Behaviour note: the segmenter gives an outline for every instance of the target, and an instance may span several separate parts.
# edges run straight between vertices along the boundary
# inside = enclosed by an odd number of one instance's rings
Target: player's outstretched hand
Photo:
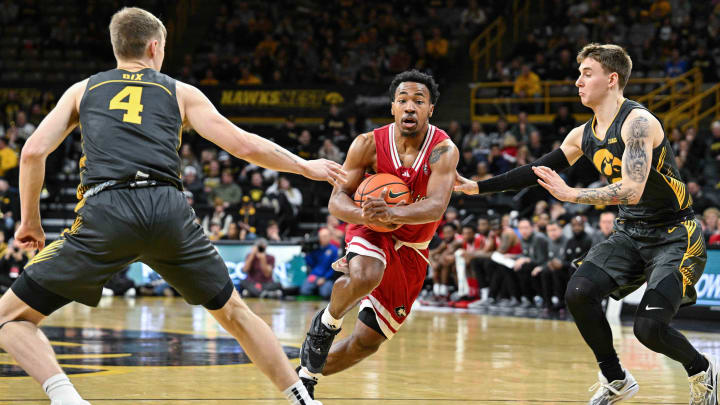
[[[557,199],[561,201],[573,201],[573,191],[555,171],[545,166],[534,166],[532,168],[536,176],[539,176],[538,183],[547,190]]]
[[[338,163],[325,159],[317,159],[313,160],[307,161],[304,176],[313,180],[322,181],[326,181],[335,186],[340,186],[346,183],[347,179],[347,174]]]
[[[455,182],[454,191],[458,192],[462,192],[468,195],[474,195],[479,193],[478,187],[478,183],[472,180],[465,178],[456,172],[456,177]]]
[[[15,233],[15,238],[21,248],[25,250],[32,250],[36,249],[41,250],[45,247],[45,235],[41,225],[30,226],[22,222]]]

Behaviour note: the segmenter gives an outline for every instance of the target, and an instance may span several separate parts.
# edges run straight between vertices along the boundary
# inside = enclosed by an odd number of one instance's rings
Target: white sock
[[[433,291],[434,295],[439,296],[440,294],[440,284],[435,283],[434,285],[433,283]]]
[[[58,401],[64,404],[77,404],[84,403],[84,401],[73,385],[65,373],[61,373],[50,377],[42,385],[43,389],[49,397],[51,401]]]
[[[469,293],[469,285],[467,280],[466,271],[466,265],[463,250],[457,250],[455,253],[455,258],[456,268],[458,287],[458,297],[467,296]]]
[[[309,405],[315,402],[310,397],[305,387],[299,379],[298,381],[283,391],[290,403],[294,405]]]
[[[310,372],[307,368],[307,367],[302,366],[299,372],[299,376],[302,378],[311,379],[315,381],[319,381],[319,380],[322,376],[322,374],[318,373],[314,373]]]
[[[480,289],[481,295],[481,299],[485,300],[486,299],[489,297],[489,288],[487,287]]]
[[[329,309],[329,305],[324,311],[321,318],[322,323],[327,327],[332,330],[338,329],[341,327],[342,323],[342,318],[338,319],[336,319],[330,314]]]
[[[439,292],[440,290],[440,295],[443,296],[447,295],[448,291],[448,286],[446,285],[440,285]]]

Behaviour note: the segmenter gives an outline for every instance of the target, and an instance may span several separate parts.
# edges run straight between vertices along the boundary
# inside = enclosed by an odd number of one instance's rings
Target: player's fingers
[[[384,200],[388,192],[388,190],[386,186],[381,192],[379,199]]]

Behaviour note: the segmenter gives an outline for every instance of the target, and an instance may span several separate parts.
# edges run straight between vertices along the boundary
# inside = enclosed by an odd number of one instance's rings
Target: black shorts
[[[687,220],[673,225],[658,227],[651,227],[626,224],[617,219],[613,233],[607,240],[596,245],[590,250],[584,260],[600,268],[610,276],[620,286],[610,294],[615,299],[623,298],[647,281],[648,289],[656,289],[662,280],[669,276],[674,278],[682,290],[681,306],[694,304],[697,296],[694,286],[699,280],[704,270],[707,255],[700,223],[696,220]]]
[[[77,211],[78,215],[71,229],[65,231],[60,239],[48,245],[27,264],[21,277],[30,278],[32,282],[15,283],[12,288],[19,297],[33,308],[48,315],[45,299],[57,301],[57,296],[95,307],[101,297],[103,285],[117,272],[138,261],[143,262],[156,271],[191,304],[206,304],[220,295],[229,297],[226,290],[230,279],[226,265],[195,220],[195,214],[180,191],[168,185],[148,188],[108,190],[87,198]],[[44,289],[53,294],[36,294]],[[27,289],[28,285],[41,288]]]

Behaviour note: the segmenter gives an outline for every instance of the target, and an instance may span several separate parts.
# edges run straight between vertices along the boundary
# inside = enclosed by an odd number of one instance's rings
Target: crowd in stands
[[[180,80],[203,85],[288,83],[337,84],[386,83],[393,74],[412,66],[446,79],[442,68],[464,42],[474,37],[503,6],[500,2],[431,1],[429,7],[375,1],[293,2],[288,0],[272,2],[232,0],[223,2],[208,35],[175,69]],[[454,196],[432,253],[427,295],[423,299],[431,304],[447,303],[449,298],[480,297],[475,305],[540,306],[551,312],[563,310],[561,291],[576,257],[610,233],[614,207],[566,204],[553,200],[543,189],[536,187],[517,193],[478,197]],[[266,274],[274,259],[260,247],[304,235],[301,219],[318,228],[318,250],[306,253],[309,276],[299,292],[326,297],[337,275],[328,268],[334,257],[342,255],[344,224],[317,209],[326,205],[330,186],[265,170],[236,159],[189,131],[184,134],[180,153],[185,193],[210,240],[249,241],[256,245],[247,261],[248,283],[237,285],[251,295],[275,296],[278,288]],[[635,62],[634,77],[655,71],[671,78],[696,65],[702,69],[705,81],[717,81],[715,57],[720,19],[718,3],[657,0],[623,8],[600,1],[554,0],[545,5],[546,21],[517,44],[511,60],[499,62],[485,74],[487,80],[516,81],[509,95],[538,96],[540,79],[576,79],[575,53],[591,39],[625,44]],[[529,123],[527,108],[517,109],[517,122],[511,124],[503,117],[493,124],[453,121],[443,126],[461,151],[459,173],[480,181],[525,164],[558,147],[565,135],[578,124],[568,105],[560,105],[551,125]],[[19,215],[17,158],[24,142],[54,105],[58,94],[48,91],[30,95],[11,90],[0,92],[0,289],[6,288],[33,254],[20,255],[12,238]],[[697,216],[702,219],[706,243],[720,245],[720,120],[705,128],[666,128]],[[301,125],[290,115],[280,127],[247,128],[273,140],[306,159],[323,158],[341,162],[353,138],[377,125],[333,104],[321,125]],[[45,30],[57,23],[70,28],[67,35],[56,29],[50,37],[66,35],[66,42],[29,42],[23,50],[50,48],[67,51],[91,45],[73,40],[98,41],[95,25],[84,27],[57,19],[29,2],[4,1],[0,10],[1,32],[28,36],[28,19],[39,14],[36,30]],[[570,186],[599,187],[608,183],[585,158],[562,174]],[[80,158],[79,134],[76,130],[48,161],[49,174]],[[173,291],[160,279],[143,289],[149,294],[170,295]],[[48,176],[47,194],[56,195]],[[147,2],[160,8],[162,2]]]
[[[463,44],[475,37],[494,16],[497,8],[504,7],[504,2],[470,0],[461,4],[453,0],[427,2],[429,7],[397,2],[345,0],[326,2],[265,1],[225,0],[212,26],[194,53],[185,55],[183,64],[176,72],[179,79],[190,83],[211,86],[221,84],[249,85],[298,83],[348,86],[389,82],[389,77],[413,67],[433,75],[442,82],[446,77],[446,69],[455,52],[464,54]]]

